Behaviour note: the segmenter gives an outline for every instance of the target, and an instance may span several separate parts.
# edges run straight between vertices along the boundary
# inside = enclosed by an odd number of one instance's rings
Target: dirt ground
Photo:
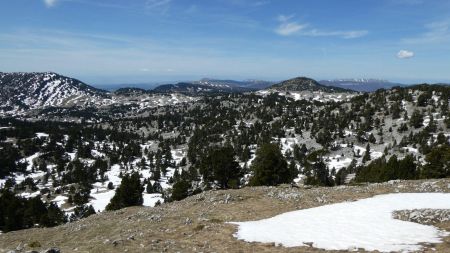
[[[165,204],[155,208],[133,207],[117,211],[101,213],[79,221],[52,228],[39,228],[12,232],[0,235],[0,252],[7,252],[11,250],[18,252],[39,251],[52,247],[57,247],[63,252],[226,252],[346,252],[344,251],[328,251],[307,247],[286,248],[272,244],[250,243],[238,240],[233,237],[237,227],[226,222],[256,220],[266,218],[289,211],[297,210],[346,201],[352,201],[380,194],[400,192],[450,192],[450,178],[441,180],[411,181],[396,181],[379,184],[325,188],[293,188],[289,186],[269,187],[249,187],[237,190],[211,191],[190,197],[182,201]],[[439,245],[424,245],[422,252],[450,252],[450,235]],[[450,222],[438,222],[435,226],[450,231]]]

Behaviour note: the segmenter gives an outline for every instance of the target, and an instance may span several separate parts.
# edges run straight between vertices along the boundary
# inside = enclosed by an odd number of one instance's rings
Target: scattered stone
[[[225,199],[225,204],[228,204],[229,203],[231,199],[231,195],[230,194],[226,194]]]
[[[409,221],[421,224],[431,225],[442,222],[450,221],[450,210],[444,209],[418,209],[420,210],[414,209],[416,210],[405,210],[397,211],[393,213],[393,218],[406,221]]]
[[[184,223],[185,225],[189,225],[192,224],[192,220],[188,217],[188,219],[187,217]]]
[[[51,248],[50,248],[41,252],[42,253],[61,253],[60,249],[55,247]]]
[[[123,243],[123,240],[114,240],[112,243],[113,246],[117,246],[122,243]]]

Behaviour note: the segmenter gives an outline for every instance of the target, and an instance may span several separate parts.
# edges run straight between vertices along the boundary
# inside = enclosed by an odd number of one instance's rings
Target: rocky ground
[[[215,191],[204,192],[181,201],[162,205],[156,208],[134,207],[112,212],[106,212],[95,215],[80,221],[53,228],[39,228],[12,232],[0,235],[0,252],[41,252],[51,248],[57,248],[62,252],[328,252],[310,247],[285,248],[271,244],[252,243],[236,240],[233,236],[237,227],[226,222],[233,221],[244,221],[268,218],[284,212],[370,197],[379,194],[402,192],[450,192],[450,178],[441,180],[411,181],[393,181],[385,183],[355,186],[345,186],[330,188],[293,188],[289,186],[269,187],[248,187],[237,190]],[[450,232],[450,212],[446,210],[426,210],[397,211],[393,214],[395,218],[426,224],[431,224]],[[423,252],[450,252],[450,235],[439,245],[425,245]]]

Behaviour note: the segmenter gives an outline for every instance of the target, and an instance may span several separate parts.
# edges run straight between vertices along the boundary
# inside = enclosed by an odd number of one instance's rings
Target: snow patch
[[[314,247],[329,250],[351,250],[364,249],[368,251],[373,251],[377,250],[382,252],[399,251],[416,251],[422,248],[421,243],[442,243],[442,237],[449,234],[431,226],[397,220],[392,217],[393,211],[431,208],[432,209],[450,209],[450,193],[401,193],[381,195],[353,202],[345,202],[285,213],[271,218],[257,221],[241,222],[231,222],[239,226],[235,237],[250,242],[276,243],[288,247],[312,245]]]

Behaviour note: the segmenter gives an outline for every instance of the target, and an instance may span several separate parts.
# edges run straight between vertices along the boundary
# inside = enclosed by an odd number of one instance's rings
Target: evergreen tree
[[[188,181],[182,180],[178,182],[177,182],[173,185],[171,197],[172,202],[173,201],[178,201],[183,199],[189,196],[189,190],[191,186]]]
[[[316,161],[312,166],[312,174],[307,175],[307,179],[306,179],[305,183],[309,185],[330,186],[334,186],[334,181],[326,165],[323,161]]]
[[[139,173],[134,172],[131,174],[126,174],[122,179],[121,185],[117,188],[114,196],[106,207],[106,210],[116,210],[131,206],[138,206],[143,204],[143,198],[142,193],[145,188],[141,185]]]
[[[427,163],[423,167],[421,173],[421,178],[444,178],[450,176],[450,147],[447,143],[447,145],[443,145],[432,149],[430,153],[427,154],[425,159]]]
[[[290,183],[294,178],[291,171],[290,171],[278,145],[270,143],[265,143],[260,146],[256,153],[256,157],[252,164],[251,169],[254,173],[252,178],[250,180],[250,185],[256,186],[261,185],[276,185],[284,183]]]
[[[371,160],[370,154],[371,150],[370,152],[370,146],[371,145],[367,144],[365,153],[364,154],[362,161],[363,163],[367,163],[366,162]]]
[[[242,176],[241,169],[238,163],[235,159],[235,154],[233,148],[230,146],[221,147],[210,150],[206,158],[202,160],[200,171],[203,177],[204,181],[208,182],[212,182],[217,181],[219,186],[224,189],[229,188],[237,188],[239,184],[240,177]]]
[[[411,116],[409,122],[411,127],[418,128],[422,127],[423,125],[423,116],[420,112],[419,110],[415,110]]]

